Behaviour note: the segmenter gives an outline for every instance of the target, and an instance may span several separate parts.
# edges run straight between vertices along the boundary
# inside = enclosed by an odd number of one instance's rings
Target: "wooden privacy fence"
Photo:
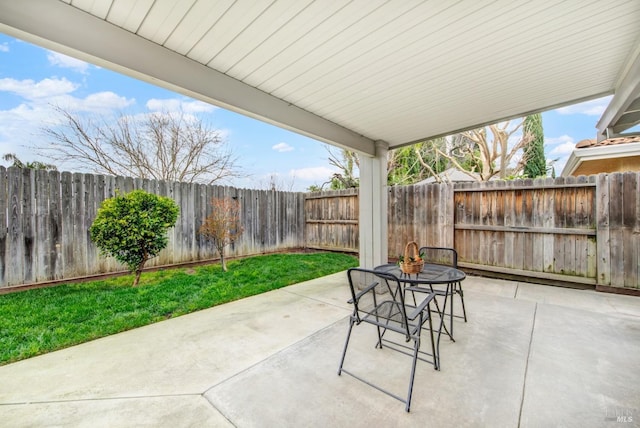
[[[502,273],[589,284],[596,284],[596,258],[597,254],[596,237],[596,189],[595,176],[574,178],[546,179],[490,182],[479,185],[461,185],[455,189],[454,205],[455,213],[455,245],[461,261],[461,266]]]
[[[485,183],[437,184],[389,187],[388,191],[389,213],[389,256],[392,260],[402,254],[406,242],[414,240],[421,245],[454,247],[458,250],[460,266],[487,272],[593,285],[601,288],[640,289],[640,200],[638,193],[639,173],[625,173],[572,178],[502,181]],[[210,210],[209,201],[214,197],[233,197],[240,201],[244,233],[236,244],[228,249],[229,256],[249,255],[304,247],[337,251],[358,252],[358,189],[310,194],[240,189],[229,187],[147,180],[86,174],[75,174],[0,167],[0,287],[79,277],[124,270],[114,259],[101,256],[90,240],[88,230],[102,201],[120,191],[140,189],[172,198],[181,207],[176,227],[170,230],[168,246],[149,266],[194,262],[216,258],[215,249],[197,231]]]
[[[330,191],[310,193],[305,196],[305,228],[306,244],[307,248],[336,251],[358,252],[358,226],[359,216],[358,189],[349,189],[340,191]]]
[[[102,201],[115,195],[116,189],[124,193],[137,189],[141,189],[173,199],[180,207],[180,214],[174,228],[170,229],[168,246],[158,256],[149,262],[149,266],[167,265],[211,259],[217,256],[214,247],[197,232],[202,222],[210,212],[209,202],[213,198],[231,197],[240,201],[244,232],[236,244],[226,249],[228,256],[248,255],[304,247],[304,193],[297,193],[238,189],[229,187],[137,179],[87,174],[0,167],[0,287],[79,277],[124,270],[114,259],[101,256],[90,239],[88,230]]]
[[[503,181],[482,183],[435,184],[392,187],[388,188],[389,218],[389,256],[392,260],[402,254],[405,243],[414,240],[421,245],[453,247],[458,250],[460,266],[481,271],[597,286],[601,289],[640,289],[640,199],[638,195],[639,174],[635,173],[615,173],[588,177]],[[307,243],[317,248],[358,252],[357,207],[357,193],[352,190],[308,195],[305,204],[307,215]]]

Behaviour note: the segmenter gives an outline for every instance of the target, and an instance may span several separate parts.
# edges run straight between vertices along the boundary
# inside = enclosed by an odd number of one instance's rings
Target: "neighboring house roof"
[[[480,181],[478,174],[472,174],[477,177],[476,179],[472,178],[469,174],[463,172],[455,168],[450,168],[438,174],[442,182],[469,182]],[[438,182],[434,176],[428,178],[415,184],[425,184],[434,183]]]
[[[620,137],[607,139],[599,142],[595,139],[587,139],[578,142],[570,156],[561,174],[562,177],[606,173],[630,171],[640,172],[640,135],[638,136]]]

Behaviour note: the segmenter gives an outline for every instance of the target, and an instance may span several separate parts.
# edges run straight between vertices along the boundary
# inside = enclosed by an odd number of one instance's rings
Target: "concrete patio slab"
[[[362,427],[391,426],[441,427],[446,426],[511,426],[518,418],[532,327],[532,317],[535,305],[529,302],[515,302],[507,308],[502,307],[489,295],[471,301],[468,310],[474,314],[474,322],[458,326],[457,343],[442,340],[442,369],[438,372],[429,364],[418,364],[410,415],[405,414],[403,404],[347,375],[337,376],[337,369],[348,325],[345,319],[209,390],[205,395],[217,409],[239,426],[255,427],[266,426],[292,427],[297,426],[317,427],[336,426]],[[355,326],[344,367],[401,396],[406,395],[411,359],[392,350],[375,350],[376,334],[371,325]],[[514,321],[504,326],[505,316]],[[292,409],[297,409],[292,419]]]
[[[638,297],[618,294],[613,294],[598,292],[591,289],[577,289],[554,287],[544,285],[528,283],[518,283],[516,294],[516,298],[518,299],[579,309],[602,314],[613,314],[634,319],[640,318],[640,305],[638,305]]]
[[[469,323],[455,318],[455,344],[444,337],[441,345],[442,371],[436,371],[427,363],[418,364],[411,413],[404,412],[404,404],[346,375],[336,375],[346,331],[349,311],[346,276],[344,272],[238,301],[20,362],[0,367],[0,425],[10,427],[77,426],[168,426],[259,427],[270,426],[354,426],[513,427],[564,426],[601,427],[619,414],[633,418],[623,426],[637,426],[640,421],[640,372],[635,368],[640,349],[640,298],[471,277],[463,282]],[[405,395],[411,359],[392,350],[372,350],[375,332],[363,326],[355,327],[345,366],[400,395]]]
[[[316,299],[305,298],[286,289],[281,289],[220,306],[97,340],[74,347],[0,367],[0,402],[22,402],[152,396],[186,394],[200,394],[211,386],[261,361],[265,358],[342,318],[349,312],[345,309],[333,306]],[[329,277],[324,282],[338,281]],[[332,287],[327,287],[327,292],[333,292]]]
[[[535,324],[525,386],[525,394],[522,412],[522,427],[563,426],[606,426],[607,422],[617,422],[610,417],[628,412],[635,417],[635,424],[628,421],[626,427],[640,424],[640,385],[637,367],[640,354],[640,323],[622,317],[601,315],[595,316],[593,312],[553,305],[537,304]]]
[[[235,426],[223,416],[200,395],[188,395],[184,396],[171,396],[86,400],[45,402],[0,407],[0,414],[2,418],[1,427],[26,427],[30,428],[55,427],[109,428],[116,427],[211,427],[230,428]]]

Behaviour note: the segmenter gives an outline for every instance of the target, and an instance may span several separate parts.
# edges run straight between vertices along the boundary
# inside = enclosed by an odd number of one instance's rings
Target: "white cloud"
[[[554,168],[556,175],[560,175],[570,155],[575,148],[575,144],[574,139],[570,136],[565,134],[558,137],[545,138],[546,156],[548,164]]]
[[[71,69],[80,73],[86,73],[90,65],[86,62],[60,53],[49,51],[47,55],[47,58],[50,64],[59,67]]]
[[[0,91],[10,92],[20,96],[26,99],[33,100],[57,96],[70,93],[76,90],[78,86],[64,78],[60,79],[56,78],[46,78],[38,82],[30,79],[18,80],[11,78],[0,79]]]
[[[297,169],[290,170],[289,175],[297,179],[314,182],[320,182],[320,183],[328,181],[336,171],[328,167],[323,166],[319,167],[312,167]]]
[[[50,112],[46,109],[39,106],[34,107],[22,104],[12,109],[0,111],[0,138],[4,139],[7,141],[13,141],[17,140],[16,135],[24,135],[27,130],[33,128],[32,124],[41,123],[45,120]]]
[[[560,108],[556,110],[559,114],[567,115],[576,114],[582,114],[590,116],[601,116],[611,100],[611,96],[605,97],[576,104]]]
[[[292,151],[295,149],[294,148],[286,143],[282,142],[281,142],[277,144],[273,146],[272,145],[272,149],[278,152],[287,152]]]
[[[565,156],[570,154],[575,148],[575,143],[574,139],[570,136],[566,134],[558,137],[545,138],[545,145],[547,148],[547,157],[552,157]]]
[[[59,114],[54,111],[54,104],[71,112],[86,112],[106,115],[123,108],[135,102],[135,100],[119,96],[111,92],[100,92],[81,98],[74,97],[68,94],[64,94],[44,99],[39,98],[32,100],[28,100],[10,109],[0,111],[0,154],[7,153],[16,153],[22,160],[32,160],[37,148],[45,146],[47,138],[43,135],[42,129],[57,125],[61,119]],[[18,91],[22,94],[26,91]]]
[[[548,155],[553,158],[560,156],[565,156],[570,154],[575,149],[575,145],[572,141],[568,141],[566,142],[558,145],[552,149],[548,152]]]
[[[545,137],[544,139],[546,147],[547,146],[551,146],[559,144],[569,142],[573,142],[574,141],[572,137],[568,135],[565,134],[559,137]]]
[[[51,117],[51,108],[45,104],[37,104],[33,106],[25,104],[21,104],[13,109],[5,110],[0,110],[0,155],[8,153],[14,153],[23,161],[41,160],[36,158],[35,148],[43,145],[45,139],[42,134],[41,129]]]
[[[39,105],[56,105],[66,110],[102,113],[106,111],[122,109],[135,103],[135,99],[129,99],[109,91],[97,92],[81,98],[70,95],[80,86],[64,78],[46,78],[39,81],[35,81],[30,79],[18,80],[11,78],[2,78],[0,82],[0,91],[10,92],[24,98],[28,103],[12,109],[17,112],[24,112],[30,109],[41,111],[46,107],[35,107]]]
[[[0,44],[0,52],[9,52],[9,44],[6,42]]]
[[[146,106],[150,111],[167,112],[176,112],[180,111],[186,113],[204,113],[214,111],[217,107],[204,102],[195,100],[193,101],[185,101],[177,98],[169,99],[154,99],[147,100]]]
[[[134,98],[128,99],[126,97],[118,95],[110,91],[92,93],[83,99],[75,98],[70,99],[69,108],[80,111],[93,112],[101,112],[113,110],[121,110],[136,103]],[[62,104],[61,107],[65,107]]]

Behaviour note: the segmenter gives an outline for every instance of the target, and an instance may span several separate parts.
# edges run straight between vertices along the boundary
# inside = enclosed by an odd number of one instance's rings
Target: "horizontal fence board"
[[[579,235],[596,236],[596,231],[589,229],[567,228],[542,227],[532,226],[531,227],[525,226],[501,226],[483,225],[465,224],[455,223],[455,230],[491,231],[498,232],[510,232],[529,233],[544,234],[567,235]]]
[[[519,186],[518,187],[519,190],[536,190],[547,189],[570,188],[575,188],[594,187],[597,185],[592,182],[585,182],[587,183],[557,184],[549,184],[547,183],[539,185],[528,184]],[[455,186],[454,192],[490,192],[495,191],[495,187],[474,187],[466,188],[461,186],[461,184],[456,184]],[[511,183],[517,183],[523,180],[515,180]],[[474,184],[484,184],[482,183],[471,183]]]
[[[358,252],[359,248],[358,223],[359,218],[358,189],[348,189],[344,190],[305,194],[302,206],[304,213],[304,225],[305,247],[333,251]]]
[[[565,275],[550,273],[517,269],[508,268],[497,266],[489,266],[465,262],[459,262],[459,266],[462,270],[466,268],[480,271],[491,272],[508,275],[541,279],[560,282],[566,282],[578,284],[592,285],[596,285],[596,282],[594,278],[577,277],[570,275]]]

